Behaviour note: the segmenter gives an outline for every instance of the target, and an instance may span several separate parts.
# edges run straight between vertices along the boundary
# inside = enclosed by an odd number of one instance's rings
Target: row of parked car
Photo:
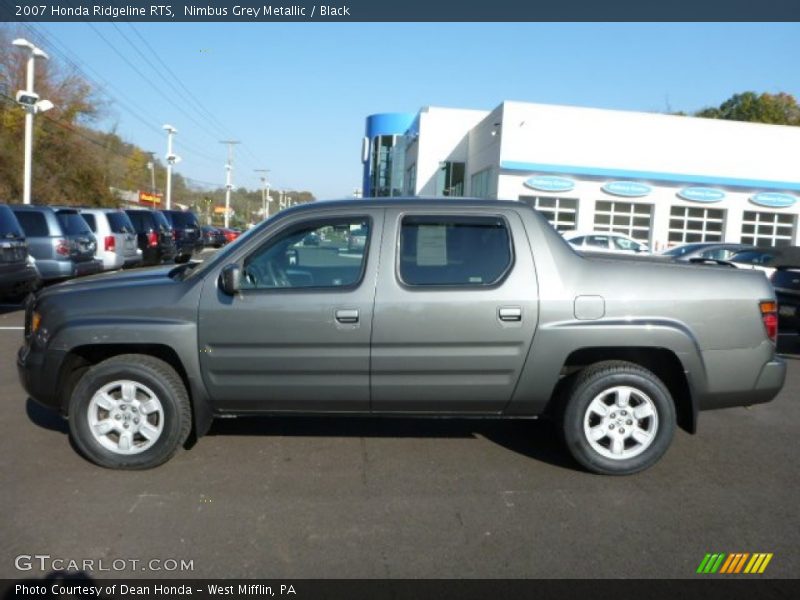
[[[35,205],[0,205],[0,297],[14,300],[22,297],[43,283],[123,268],[155,265],[170,261],[185,262],[204,247],[200,224],[195,214],[189,211],[136,209],[84,208]]]

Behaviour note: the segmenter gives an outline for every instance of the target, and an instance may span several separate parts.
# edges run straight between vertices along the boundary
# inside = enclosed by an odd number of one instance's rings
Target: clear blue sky
[[[692,110],[720,103],[734,93],[748,90],[800,94],[800,24],[536,24],[532,23],[408,24],[135,24],[135,31],[127,24],[47,24],[33,25],[51,40],[40,40],[45,50],[61,60],[58,41],[92,78],[109,83],[110,102],[100,126],[107,129],[115,125],[123,138],[164,156],[166,140],[159,127],[167,122],[179,129],[175,149],[184,159],[177,172],[200,181],[223,184],[225,155],[220,126],[180,98],[169,88],[123,38],[121,31],[160,67],[135,34],[141,34],[199,101],[224,126],[225,134],[245,143],[236,152],[234,184],[254,188],[260,186],[253,168],[268,167],[273,187],[310,190],[319,198],[348,196],[361,182],[360,149],[366,115],[379,112],[414,112],[427,105],[491,110],[504,99],[643,111]],[[98,31],[151,81],[152,86],[110,48]],[[115,100],[129,103],[149,128]],[[153,86],[163,89],[166,100]]]

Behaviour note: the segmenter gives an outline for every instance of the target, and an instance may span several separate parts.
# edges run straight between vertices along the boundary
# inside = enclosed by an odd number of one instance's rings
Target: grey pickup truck
[[[250,415],[398,415],[501,418],[554,417],[568,450],[586,470],[605,474],[630,474],[652,466],[666,452],[677,424],[693,433],[700,410],[764,403],[777,396],[785,380],[785,364],[776,354],[777,313],[774,293],[764,274],[715,266],[667,264],[579,256],[537,212],[522,203],[504,201],[384,199],[320,202],[286,210],[249,231],[205,262],[90,277],[51,287],[30,298],[26,306],[24,344],[18,352],[18,374],[29,396],[66,414],[74,444],[90,460],[105,467],[135,469],[153,467],[167,461],[186,441],[204,435],[215,417]]]

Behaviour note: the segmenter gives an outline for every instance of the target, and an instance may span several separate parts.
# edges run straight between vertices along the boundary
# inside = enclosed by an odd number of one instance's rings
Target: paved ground
[[[774,552],[765,576],[794,577],[800,572],[800,442],[800,356],[791,355],[788,385],[772,404],[702,414],[699,436],[679,432],[667,456],[651,471],[623,479],[584,474],[565,454],[549,424],[463,421],[264,419],[218,422],[209,436],[159,469],[145,472],[115,472],[94,467],[72,451],[63,422],[27,400],[15,377],[15,352],[21,337],[22,320],[20,311],[0,311],[0,577],[29,577],[44,573],[15,571],[13,557],[29,553],[76,560],[159,559],[193,560],[194,571],[182,573],[135,572],[135,576],[458,578],[487,577],[691,577],[706,552]]]

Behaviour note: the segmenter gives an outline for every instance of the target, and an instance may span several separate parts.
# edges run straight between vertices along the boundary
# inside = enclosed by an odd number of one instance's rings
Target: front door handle
[[[519,307],[499,307],[499,317],[501,321],[514,322],[521,321],[522,315],[522,309]]]
[[[354,309],[340,309],[335,311],[335,317],[338,322],[344,324],[348,324],[357,323],[359,320],[359,314],[358,310]]]

